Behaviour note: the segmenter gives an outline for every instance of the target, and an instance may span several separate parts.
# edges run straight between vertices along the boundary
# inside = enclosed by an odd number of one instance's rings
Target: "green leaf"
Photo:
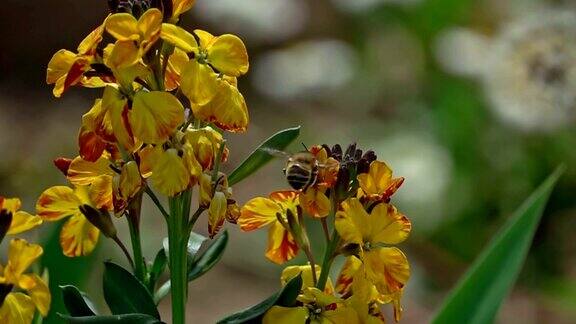
[[[209,247],[202,253],[194,258],[192,262],[187,275],[188,281],[192,281],[198,278],[207,272],[215,266],[222,257],[228,242],[229,235],[226,230],[219,237],[215,239]]]
[[[255,150],[228,176],[228,182],[230,186],[234,185],[258,170],[271,160],[274,157],[265,151],[268,150],[275,150],[282,151],[300,135],[300,126],[290,128],[280,131],[273,135],[264,142]]]
[[[535,232],[544,210],[545,206],[554,186],[564,169],[560,167],[523,203],[513,216],[477,259],[452,292],[440,309],[433,322],[437,324],[456,323],[480,324],[493,322],[500,306],[516,280],[528,253]]]
[[[153,292],[155,287],[158,279],[164,272],[166,268],[167,262],[167,257],[164,249],[163,248],[158,251],[155,257],[154,261],[150,270],[148,284],[149,291]]]
[[[134,313],[134,314],[111,315],[103,316],[88,316],[78,317],[70,316],[62,314],[58,314],[61,318],[65,319],[68,323],[72,323],[105,324],[112,324],[116,323],[121,324],[159,324],[163,323],[156,318],[150,315]]]
[[[195,256],[191,254],[189,249],[188,258],[188,270],[187,277],[189,282],[194,280],[202,276],[216,265],[223,255],[229,238],[227,231],[224,231],[219,237],[215,239],[207,249],[199,255]],[[169,293],[170,289],[170,281],[166,281],[156,292],[154,298],[155,302],[157,303]],[[196,249],[195,255],[198,250]],[[190,248],[190,241],[189,246]]]
[[[105,269],[103,282],[104,298],[112,313],[116,315],[121,314],[143,313],[159,319],[160,316],[151,295],[142,283],[132,274],[120,266],[110,262],[105,262]]]
[[[94,306],[92,302],[86,294],[78,290],[75,286],[69,285],[60,286],[65,307],[70,315],[75,317],[82,316],[93,316],[97,314]]]
[[[252,323],[261,323],[261,317],[274,305],[289,307],[293,306],[300,291],[302,286],[302,278],[300,274],[298,276],[290,280],[281,290],[260,303],[254,306],[234,314],[230,315],[216,323],[221,324],[229,324]]]

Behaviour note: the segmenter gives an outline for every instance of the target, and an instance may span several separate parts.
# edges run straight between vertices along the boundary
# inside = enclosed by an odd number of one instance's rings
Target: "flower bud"
[[[111,238],[115,237],[117,233],[116,229],[108,212],[101,212],[89,205],[85,204],[78,207],[82,213],[88,220],[92,224],[100,230],[106,237]]]

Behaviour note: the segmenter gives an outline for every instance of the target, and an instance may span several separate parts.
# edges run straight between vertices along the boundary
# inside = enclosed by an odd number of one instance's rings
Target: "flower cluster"
[[[266,257],[273,262],[281,264],[294,258],[301,249],[306,255],[310,264],[299,268],[304,281],[296,307],[273,306],[264,317],[264,323],[302,323],[315,322],[352,323],[383,322],[384,318],[380,310],[380,305],[390,303],[394,305],[395,321],[399,320],[401,315],[400,298],[410,273],[408,261],[403,253],[393,245],[400,243],[407,238],[411,229],[411,222],[390,203],[390,198],[402,184],[404,178],[393,178],[391,169],[384,162],[378,161],[374,151],[363,152],[351,144],[344,152],[339,144],[331,147],[324,145],[311,147],[307,152],[314,154],[312,177],[316,176],[311,185],[303,189],[273,192],[267,197],[253,198],[242,207],[238,223],[243,231],[249,231],[269,225],[269,238]],[[321,267],[316,264],[306,229],[304,215],[322,223],[326,241],[326,252]],[[328,276],[333,260],[338,254],[347,257],[333,290]],[[297,275],[294,267],[287,267],[283,274],[283,285],[286,281],[287,274]]]
[[[112,13],[79,44],[76,52],[63,49],[54,54],[48,65],[46,82],[54,84],[53,95],[59,97],[73,86],[103,89],[102,95],[82,117],[78,138],[79,155],[72,159],[60,158],[54,161],[70,182],[70,186],[54,186],[43,192],[37,202],[38,215],[47,221],[55,221],[69,217],[61,232],[60,241],[65,255],[73,257],[89,254],[94,248],[101,233],[114,239],[116,234],[109,216],[138,215],[143,191],[153,195],[152,188],[166,197],[176,197],[196,186],[200,187],[200,208],[209,212],[209,236],[214,236],[222,226],[225,219],[235,222],[239,214],[239,208],[232,199],[225,175],[219,172],[220,163],[225,161],[229,152],[221,132],[243,132],[248,126],[248,112],[244,98],[237,88],[236,78],[248,72],[248,55],[243,42],[236,36],[228,34],[217,36],[198,29],[190,33],[178,25],[180,15],[191,8],[194,1],[179,0],[167,1],[110,1]]]
[[[51,295],[47,283],[47,279],[34,273],[25,273],[32,264],[44,253],[41,246],[29,243],[19,238],[13,238],[9,244],[7,263],[0,267],[0,323],[31,323],[37,310],[41,316],[46,316],[50,307]],[[33,229],[42,223],[42,219],[38,216],[20,210],[21,204],[19,198],[5,198],[0,196],[0,243],[6,235],[15,235]]]

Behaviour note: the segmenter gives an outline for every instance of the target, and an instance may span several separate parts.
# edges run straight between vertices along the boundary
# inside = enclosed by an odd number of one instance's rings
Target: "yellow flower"
[[[177,21],[180,15],[185,12],[191,9],[195,2],[195,0],[172,0],[172,18],[171,16],[172,21]]]
[[[410,272],[408,262],[404,254],[398,249],[394,247],[383,247],[400,243],[406,239],[411,229],[411,225],[407,218],[399,213],[393,206],[385,203],[380,203],[373,208],[372,212],[368,214],[358,199],[352,198],[342,203],[342,210],[336,213],[335,227],[346,245],[351,245],[357,247],[359,251],[358,255],[364,264],[367,278],[373,283],[381,294],[389,295],[400,291],[408,280]]]
[[[331,208],[331,204],[329,199],[324,192],[325,190],[319,188],[315,186],[312,186],[302,193],[300,193],[299,198],[300,203],[304,211],[313,217],[319,218],[326,217],[329,213]]]
[[[54,186],[44,191],[40,196],[37,202],[36,207],[38,215],[44,220],[49,221],[56,221],[69,216],[69,218],[62,228],[60,235],[60,242],[64,255],[71,257],[87,255],[95,248],[100,232],[96,227],[87,220],[80,210],[80,206],[85,205],[89,205],[96,209],[104,209],[109,211],[113,210],[112,181],[112,177],[107,175],[103,175],[95,178],[91,185],[87,186],[78,186],[74,189],[66,186]]]
[[[290,266],[286,267],[282,272],[281,277],[281,283],[283,287],[292,279],[296,277],[301,274],[303,282],[302,285],[302,289],[310,287],[311,288],[315,286],[313,281],[312,270],[311,266],[309,265],[304,265]],[[334,293],[334,290],[332,282],[330,278],[328,278],[324,292],[331,295]],[[316,276],[319,277],[321,272],[321,268],[318,264],[315,267],[316,272]]]
[[[207,122],[212,122],[222,129],[233,132],[245,131],[248,124],[248,112],[244,98],[236,86],[236,77],[245,74],[249,67],[247,51],[242,41],[236,36],[229,34],[214,36],[205,31],[199,30],[194,31],[199,40],[199,44],[192,34],[177,26],[165,22],[162,26],[161,38],[187,53],[194,52],[194,58],[188,61],[183,67],[179,67],[180,72],[179,79],[182,91],[191,102],[192,110],[195,117]]]
[[[186,142],[190,144],[196,160],[200,163],[203,171],[211,170],[217,157],[221,145],[224,145],[224,140],[222,135],[210,126],[205,126],[207,127],[197,129],[193,128],[186,129],[185,136]],[[228,155],[228,148],[224,146],[224,149],[221,162],[225,162]]]
[[[21,207],[21,203],[20,199],[16,198],[5,198],[0,195],[0,218],[9,217],[9,213],[13,216],[9,228],[5,234],[18,234],[29,230],[41,224],[42,224],[42,219],[38,216],[32,215],[24,211],[19,210]]]
[[[387,201],[396,191],[402,184],[405,178],[392,178],[392,170],[384,162],[378,161],[373,161],[370,165],[369,172],[361,174],[357,176],[362,193],[372,200],[383,201]]]
[[[20,239],[13,239],[10,243],[8,254],[8,263],[1,271],[0,280],[0,284],[3,295],[0,295],[1,304],[0,311],[0,322],[5,323],[31,323],[37,308],[42,316],[46,316],[50,307],[51,299],[49,288],[42,278],[35,274],[26,274],[24,273],[29,267],[43,252],[42,247],[38,245],[28,243],[24,240]],[[21,292],[12,292],[13,287],[23,290]]]
[[[381,301],[380,296],[373,284],[368,281],[365,276],[363,271],[359,268],[358,268],[355,274],[351,291],[352,296],[346,299],[346,305],[354,309],[358,315],[361,324],[384,324],[385,320],[380,308],[380,304],[389,302],[391,300]],[[400,318],[396,318],[397,323]]]
[[[135,137],[146,143],[153,144],[163,144],[174,132],[178,126],[184,122],[184,108],[178,99],[168,92],[156,91],[147,92],[143,91],[138,91],[133,99],[132,108],[128,113],[128,120]]]
[[[137,163],[134,161],[129,161],[122,166],[119,181],[119,192],[122,198],[126,201],[135,196],[139,192],[142,187],[142,179],[138,167]]]
[[[123,57],[127,58],[124,63],[116,64],[122,66],[132,65],[142,57],[154,44],[160,36],[163,16],[161,11],[155,8],[146,11],[138,20],[130,14],[126,13],[117,13],[109,16],[104,23],[106,31],[112,36],[119,41],[119,50],[125,53]]]
[[[335,323],[333,324],[345,323],[356,324],[360,323],[358,316],[353,308],[346,306],[343,300],[321,291],[316,288],[305,288],[302,295],[298,296],[298,301],[302,302],[304,306],[290,307],[274,306],[265,313],[262,323],[267,324],[302,324],[315,323],[322,324]]]
[[[286,229],[278,218],[277,215],[286,223],[287,211],[289,209],[297,216],[298,193],[294,191],[278,191],[270,194],[268,198],[260,197],[254,198],[247,202],[242,208],[238,224],[243,231],[251,231],[265,226],[270,224],[266,257],[270,260],[276,263],[281,264],[293,258],[298,253],[298,246],[290,232]]]
[[[103,85],[102,81],[95,78],[92,80],[83,74],[91,68],[90,64],[94,62],[94,57],[96,55],[96,48],[101,41],[104,28],[103,24],[91,32],[79,45],[77,49],[78,53],[74,53],[63,49],[55,53],[48,64],[46,80],[47,84],[54,84],[53,93],[55,97],[60,97],[69,87],[79,83],[88,87],[99,86]]]

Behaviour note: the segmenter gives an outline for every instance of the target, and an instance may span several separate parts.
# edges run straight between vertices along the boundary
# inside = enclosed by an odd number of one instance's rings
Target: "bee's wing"
[[[286,158],[287,158],[291,155],[286,152],[279,150],[271,148],[266,147],[262,147],[258,149],[258,150],[272,156]]]

